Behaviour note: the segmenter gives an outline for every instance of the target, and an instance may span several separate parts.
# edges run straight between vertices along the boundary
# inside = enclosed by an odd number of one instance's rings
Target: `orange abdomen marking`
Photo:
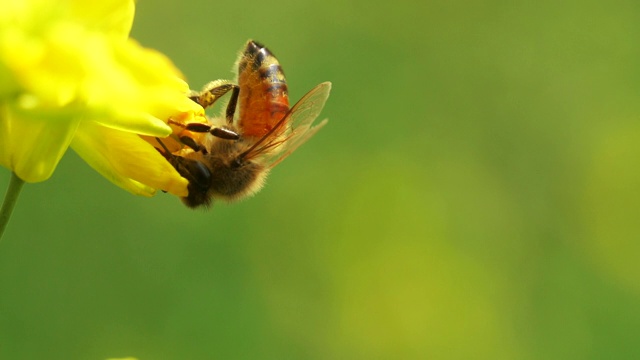
[[[285,76],[278,61],[272,53],[263,46],[253,41],[249,41],[238,63],[238,83],[240,88],[238,105],[239,111],[239,124],[244,136],[253,137],[262,137],[268,132],[285,116],[289,109],[288,91]]]

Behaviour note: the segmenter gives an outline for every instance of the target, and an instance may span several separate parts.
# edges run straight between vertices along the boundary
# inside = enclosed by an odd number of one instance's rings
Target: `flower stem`
[[[19,178],[15,173],[12,173],[9,185],[1,208],[0,209],[0,239],[2,239],[3,234],[9,221],[14,207],[16,203],[23,185],[24,185],[24,181]]]

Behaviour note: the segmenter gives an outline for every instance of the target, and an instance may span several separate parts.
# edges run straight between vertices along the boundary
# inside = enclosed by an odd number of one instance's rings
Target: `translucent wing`
[[[326,119],[315,126],[311,126],[322,110],[330,92],[331,86],[331,82],[324,82],[315,87],[300,99],[289,111],[282,120],[275,125],[271,131],[257,141],[250,149],[245,152],[245,158],[250,159],[260,157],[267,167],[273,167],[288,156],[311,137],[323,126],[327,123]]]

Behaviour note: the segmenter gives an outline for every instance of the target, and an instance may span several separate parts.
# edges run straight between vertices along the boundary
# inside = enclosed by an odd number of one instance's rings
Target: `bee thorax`
[[[214,198],[220,198],[231,201],[252,195],[258,191],[262,187],[268,171],[264,166],[255,162],[242,160],[239,156],[240,152],[230,151],[212,151],[204,158],[212,174],[210,190]]]

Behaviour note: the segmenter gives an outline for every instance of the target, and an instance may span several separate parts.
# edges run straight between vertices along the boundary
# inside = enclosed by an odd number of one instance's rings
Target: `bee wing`
[[[310,138],[319,130],[328,123],[328,119],[324,119],[319,123],[316,126],[310,127],[307,126],[306,130],[298,132],[296,136],[292,136],[284,145],[284,149],[275,156],[266,159],[266,164],[271,168],[275,167],[278,164],[296,150],[296,149]]]
[[[276,124],[272,130],[254,144],[246,153],[246,158],[253,158],[260,155],[266,166],[272,168],[288,156],[317,132],[322,127],[327,123],[326,119],[315,126],[311,126],[322,110],[330,92],[331,86],[331,82],[325,82],[316,86],[299,100],[280,121]]]

